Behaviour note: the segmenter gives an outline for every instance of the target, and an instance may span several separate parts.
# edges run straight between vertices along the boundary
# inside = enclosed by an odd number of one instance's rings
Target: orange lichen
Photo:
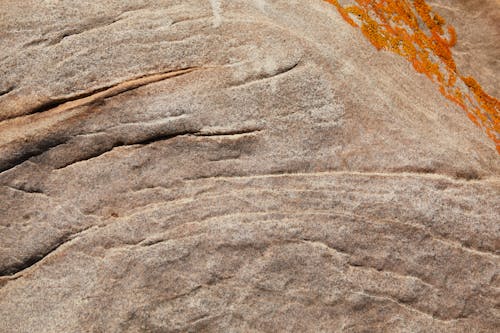
[[[450,48],[456,44],[457,40],[455,29],[446,23],[444,19],[433,11],[431,7],[423,0],[350,0],[348,5],[341,5],[338,0],[324,0],[336,7],[341,16],[351,25],[360,29],[365,37],[379,50],[385,49],[404,57],[410,62],[416,71],[425,75],[431,80],[437,83],[441,94],[464,110],[471,121],[484,130],[488,136],[495,142],[497,150],[500,154],[500,104],[499,100],[486,94],[474,78],[460,76]]]

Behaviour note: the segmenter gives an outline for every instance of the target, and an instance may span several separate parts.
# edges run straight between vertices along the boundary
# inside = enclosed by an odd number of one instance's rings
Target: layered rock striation
[[[0,1],[0,266],[0,332],[498,332],[499,324],[500,157],[493,137],[496,118],[486,116],[492,127],[473,123],[465,109],[440,90],[442,82],[416,69],[412,61],[383,45],[377,49],[362,27],[347,10],[348,2],[263,0],[245,1],[172,0],[82,1],[6,1]],[[488,97],[498,96],[498,43],[499,1],[428,1],[434,12],[456,28],[457,44],[449,49],[460,77],[472,77]],[[368,1],[355,1],[359,9]]]

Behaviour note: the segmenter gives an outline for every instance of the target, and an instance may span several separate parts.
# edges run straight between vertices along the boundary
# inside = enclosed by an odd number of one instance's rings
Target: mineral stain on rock
[[[411,62],[416,71],[424,74],[430,79],[438,84],[440,92],[448,99],[452,101],[462,108],[473,123],[483,128],[488,136],[495,142],[497,150],[500,154],[500,101],[486,93],[474,78],[460,75],[450,49],[457,44],[457,35],[454,27],[446,24],[445,19],[436,13],[432,9],[424,0],[402,1],[397,0],[377,1],[351,1],[351,5],[341,5],[338,0],[325,0],[335,6],[344,19],[354,27],[359,27],[365,36],[378,50],[386,49],[404,57]]]
[[[322,0],[300,1],[269,0],[63,1],[0,1],[0,316],[0,332],[497,332],[499,325],[499,246],[500,168],[498,114],[500,7],[497,0],[374,1]]]

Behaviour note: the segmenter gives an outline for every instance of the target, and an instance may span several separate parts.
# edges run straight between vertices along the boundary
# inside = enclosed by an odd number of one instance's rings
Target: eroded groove
[[[176,20],[175,20],[171,23],[170,27],[181,24],[204,20],[208,19],[212,17],[212,15],[203,15],[205,16],[201,16],[192,18],[187,18]]]
[[[270,77],[274,77],[285,74],[288,72],[292,71],[294,69],[300,64],[301,60],[300,58],[298,61],[294,63],[290,66],[285,67],[281,69],[280,69],[272,76]]]
[[[305,244],[316,246],[320,247],[329,251],[333,251],[334,252],[338,255],[346,256],[350,256],[352,254],[350,253],[349,253],[343,249],[339,248],[335,248],[326,243],[319,240],[314,239],[314,240],[306,238],[300,238],[298,240]]]
[[[410,302],[405,302],[401,300],[388,295],[383,294],[379,295],[371,294],[364,290],[360,291],[352,291],[355,293],[363,295],[370,298],[376,299],[382,301],[387,301],[393,303],[410,311],[418,313],[424,316],[429,317],[436,321],[447,322],[455,321],[459,319],[463,319],[463,317],[458,318],[451,316],[444,316],[429,312],[425,308],[421,308],[413,306]],[[302,242],[303,243],[314,246],[318,246],[328,251],[331,251],[338,255],[350,257],[350,254],[336,248],[333,248],[327,244],[323,242],[315,240],[310,240],[302,238],[297,239],[291,238],[293,239],[288,239],[280,240],[277,242],[272,242],[266,247],[268,248],[272,246],[281,246],[285,244]],[[394,272],[388,271],[389,273],[394,274]],[[410,275],[409,277],[416,278]],[[429,284],[423,282],[427,285]],[[351,265],[347,263],[349,266]]]
[[[233,130],[221,131],[223,130],[216,131],[206,130],[202,130],[194,134],[196,136],[229,136],[242,135],[254,133],[259,132],[263,130],[262,128],[248,128],[246,129]]]
[[[301,212],[289,212],[281,210],[276,210],[272,211],[267,211],[262,214],[266,215],[272,213],[286,214],[305,215],[311,214],[318,215],[333,215],[359,219],[372,220],[378,223],[387,224],[396,224],[417,230],[426,234],[434,240],[452,248],[458,249],[467,253],[473,255],[495,259],[499,259],[499,253],[487,248],[480,248],[468,246],[455,239],[448,239],[437,234],[431,229],[425,226],[414,223],[408,223],[393,219],[376,219],[372,216],[359,214],[350,214],[344,211],[328,210],[304,210]],[[304,177],[311,176],[317,176],[318,174],[327,175],[358,175],[363,176],[370,175],[370,173],[348,172],[323,172],[321,173],[299,174]],[[176,200],[155,202],[139,207],[134,207],[135,212],[151,207],[155,207],[158,205],[172,204],[172,202],[183,201],[189,198],[183,198]],[[242,178],[264,178],[278,175],[271,174],[264,176],[253,176],[243,177],[237,176],[217,177],[223,180],[228,180]],[[207,196],[196,197],[197,200],[203,200],[217,198],[226,195],[226,193]],[[386,177],[391,176],[396,177],[398,174],[384,174]],[[184,179],[184,181],[194,181],[191,179]],[[291,174],[280,175],[283,176],[290,176]],[[233,190],[233,194],[237,192],[237,190]],[[218,218],[221,216],[216,216],[213,218]],[[412,176],[410,173],[406,176]],[[305,242],[309,239],[303,239]],[[203,177],[200,179],[208,179]],[[254,189],[251,191],[258,191]]]
[[[123,18],[113,18],[115,19],[108,20],[104,20],[101,22],[96,22],[95,21],[96,25],[82,27],[78,29],[78,28],[73,29],[65,32],[59,37],[53,41],[48,44],[50,45],[54,45],[59,43],[66,38],[73,36],[74,36],[87,32],[95,30],[109,26],[121,20]]]
[[[408,173],[429,174],[437,174],[438,172],[436,169],[432,168],[412,166],[411,167],[393,168],[388,171],[400,173],[406,172]],[[481,177],[477,171],[472,169],[470,170],[461,170],[455,171],[452,175],[454,178],[467,181],[481,180]]]
[[[69,139],[65,137],[55,138],[48,137],[38,142],[33,146],[27,147],[21,150],[17,151],[14,155],[4,160],[0,159],[0,174],[14,168],[19,165],[25,162],[34,157],[38,156],[51,149],[62,144],[66,143]]]
[[[108,89],[113,86],[108,86],[100,88],[87,92],[73,95],[69,97],[52,99],[33,108],[26,113],[20,117],[24,117],[30,115],[38,113],[42,113],[58,107],[69,102],[77,101],[77,100],[85,98],[99,93]],[[3,121],[5,121],[17,118],[19,117],[14,117],[16,118],[8,118]]]
[[[266,173],[250,175],[249,174],[233,175],[226,175],[226,174],[202,176],[183,179],[186,181],[198,181],[211,180],[215,181],[219,180],[242,179],[252,179],[282,177],[295,177],[299,176],[314,177],[319,177],[331,175],[361,176],[378,177],[397,177],[401,178],[410,177],[418,177],[432,179],[438,179],[461,183],[470,183],[488,181],[488,179],[499,179],[496,176],[486,177],[468,181],[464,179],[455,177],[445,173],[427,173],[407,171],[369,171],[329,170],[313,172],[296,172],[287,170],[283,170],[270,173]]]
[[[13,119],[24,118],[33,114],[52,111],[56,111],[59,112],[91,104],[91,103],[118,95],[128,91],[134,90],[147,85],[192,72],[201,69],[200,67],[190,67],[186,68],[147,75],[134,78],[115,84],[102,87],[90,91],[61,98],[53,99],[29,110],[24,115],[6,119],[1,122],[6,122]]]
[[[38,46],[42,44],[51,45],[55,45],[61,42],[65,38],[71,36],[80,34],[86,32],[99,29],[113,24],[123,19],[123,15],[130,12],[141,10],[147,8],[147,6],[141,6],[134,10],[128,10],[123,12],[115,18],[108,17],[100,21],[90,22],[95,24],[93,26],[92,24],[79,28],[80,29],[75,28],[66,32],[52,40],[44,35],[44,37],[33,40],[22,45],[22,47]]]
[[[33,40],[22,45],[23,48],[27,48],[28,47],[41,45],[50,41],[48,38],[38,38],[34,40]]]
[[[0,185],[1,186],[8,188],[12,190],[29,194],[35,194],[46,195],[44,192],[38,189],[29,189],[22,187],[18,187],[10,185],[4,184],[5,185]]]
[[[282,76],[298,67],[301,61],[301,59],[299,59],[299,60],[295,62],[288,66],[283,67],[278,69],[275,73],[271,74],[264,73],[256,77],[251,80],[229,86],[228,88],[231,89],[239,88],[243,87],[257,83],[261,81],[264,81],[281,76]]]
[[[0,121],[0,123],[7,123],[11,121],[25,119],[28,121],[34,121],[30,118],[35,113],[58,113],[67,111],[78,107],[87,106],[105,99],[155,83],[192,72],[202,68],[196,67],[192,67],[178,70],[144,76],[126,81],[107,87],[94,90],[86,93],[74,95],[70,97],[53,100],[38,107],[32,110],[28,114]],[[0,173],[7,171],[28,160],[33,157],[40,155],[46,151],[59,145],[67,142],[68,138],[45,138],[31,147],[27,147],[17,153],[12,157],[4,159],[0,158]],[[17,124],[9,124],[13,127]]]
[[[40,253],[35,254],[18,264],[4,268],[4,269],[0,270],[0,277],[11,277],[15,275],[20,274],[24,271],[35,265],[54,252],[63,245],[70,241],[72,238],[68,236],[60,239],[51,247]]]
[[[60,170],[77,163],[86,161],[97,158],[119,147],[142,145],[143,146],[152,144],[156,142],[164,141],[173,139],[177,137],[186,136],[199,136],[203,137],[222,136],[230,136],[243,135],[261,131],[261,129],[246,129],[242,130],[230,130],[226,132],[220,131],[209,132],[207,131],[187,130],[170,133],[162,133],[147,138],[143,140],[132,141],[128,142],[118,142],[109,147],[99,150],[92,154],[65,164],[55,169]]]
[[[170,140],[177,137],[187,135],[193,135],[197,133],[197,131],[193,131],[185,130],[187,131],[173,132],[175,133],[160,134],[150,137],[146,139],[142,140],[127,142],[117,142],[110,147],[99,150],[90,155],[88,155],[56,168],[56,170],[60,170],[70,166],[77,163],[82,162],[88,161],[99,157],[119,147],[139,145],[148,145],[159,141]]]
[[[6,95],[11,92],[16,88],[15,86],[11,86],[9,87],[4,90],[0,90],[0,97],[4,95]]]
[[[394,278],[405,279],[410,279],[418,281],[422,284],[430,288],[435,289],[440,289],[440,288],[430,283],[423,280],[419,277],[409,274],[403,274],[390,270],[384,269],[380,269],[372,266],[355,263],[348,261],[347,264],[351,269],[356,270],[363,270],[370,271],[374,273],[381,274],[386,273],[390,275]]]
[[[345,263],[350,267],[356,269],[361,269],[370,270],[374,272],[381,273],[387,273],[395,277],[407,279],[412,279],[417,280],[421,283],[431,288],[440,289],[435,286],[427,282],[416,276],[409,274],[403,274],[390,270],[382,269],[380,270],[375,267],[355,264],[349,260]],[[341,255],[350,258],[352,254],[339,247],[333,247],[326,243],[322,241],[318,240],[313,240],[305,238],[299,238],[303,243],[308,244],[314,246],[318,246],[327,250],[335,252],[337,255]]]
[[[28,113],[19,117],[25,117],[31,114],[45,112],[57,109],[59,111],[67,109],[71,109],[82,106],[87,105],[96,101],[115,96],[123,93],[132,90],[145,86],[149,84],[161,81],[188,73],[201,68],[197,67],[190,67],[187,68],[142,76],[112,85],[106,86],[101,88],[95,89],[91,91],[62,98],[54,99],[30,110]],[[16,119],[14,117],[6,120]]]
[[[402,307],[411,312],[414,312],[426,317],[428,317],[434,320],[446,323],[452,322],[461,319],[465,319],[461,317],[460,318],[450,317],[438,316],[432,313],[424,311],[401,301],[390,296],[384,295],[376,295],[370,294],[365,291],[355,291],[354,293],[365,296],[365,297],[380,301],[388,302],[396,305],[397,306]]]
[[[96,227],[92,225],[81,230],[75,233],[62,236],[56,241],[54,245],[45,250],[40,253],[34,254],[25,260],[18,264],[7,267],[0,270],[0,279],[13,280],[17,279],[23,275],[23,273],[42,261],[54,253],[64,245],[69,243],[77,238],[82,234],[88,230]],[[0,280],[1,284],[2,280]]]

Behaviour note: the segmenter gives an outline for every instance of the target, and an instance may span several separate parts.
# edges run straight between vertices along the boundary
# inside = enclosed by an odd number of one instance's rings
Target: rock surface
[[[377,51],[358,30],[347,24],[337,10],[325,1],[241,0],[14,1],[0,1],[0,282],[0,332],[497,332],[500,328],[500,222],[500,157],[493,142],[455,105],[441,95],[432,81],[414,71],[406,60],[390,52]],[[428,2],[457,28],[458,43],[454,51],[459,68],[475,77],[491,95],[499,94],[499,1],[436,1]]]

